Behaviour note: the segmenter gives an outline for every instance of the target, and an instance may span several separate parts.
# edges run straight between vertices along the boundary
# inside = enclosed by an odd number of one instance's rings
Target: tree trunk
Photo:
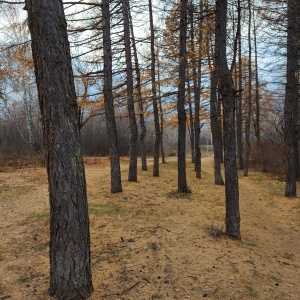
[[[161,133],[160,132],[159,115],[157,101],[156,85],[155,66],[156,61],[155,56],[155,37],[153,20],[152,5],[152,0],[149,0],[149,13],[150,23],[151,45],[151,71],[152,93],[153,112],[154,116],[155,134],[154,157],[153,172],[153,176],[158,177],[159,177],[159,161],[160,141],[160,137]]]
[[[102,19],[103,41],[104,65],[104,82],[103,86],[106,123],[108,135],[109,143],[109,149],[111,172],[111,192],[114,193],[122,192],[122,187],[119,155],[118,144],[117,132],[114,109],[112,87],[112,55],[111,44],[110,19],[109,0],[102,0]]]
[[[237,138],[237,151],[238,163],[238,167],[239,171],[244,169],[243,150],[243,134],[242,130],[243,126],[243,116],[242,107],[243,109],[242,100],[242,88],[243,90],[242,83],[242,47],[241,36],[240,31],[241,33],[241,28],[238,28],[239,33],[238,38],[238,86],[237,107],[237,134],[236,132]],[[241,26],[241,0],[238,0],[238,19],[240,20],[237,25]]]
[[[214,158],[214,176],[216,185],[224,185],[224,183],[221,172],[222,155],[223,149],[222,137],[221,118],[219,113],[220,111],[220,104],[218,100],[217,93],[217,78],[215,70],[211,70],[210,73],[211,80],[210,93],[210,112],[211,128],[213,140]]]
[[[133,72],[131,56],[130,28],[129,23],[129,0],[122,0],[122,6],[124,25],[124,36],[125,50],[126,64],[127,86],[127,106],[129,117],[129,157],[130,161],[128,177],[128,181],[132,181],[137,182],[137,139],[138,137],[136,120],[134,103],[133,94]]]
[[[144,107],[141,88],[141,79],[140,70],[137,52],[136,44],[133,27],[132,19],[130,10],[130,6],[129,9],[129,17],[130,27],[132,42],[135,65],[136,79],[137,80],[136,85],[138,102],[139,116],[139,121],[141,129],[139,141],[140,141],[140,151],[142,166],[142,171],[147,171],[147,166],[146,151],[145,146],[146,128],[144,114]]]
[[[193,112],[191,94],[190,80],[189,77],[187,81],[188,85],[188,98],[189,114],[190,132],[190,141],[191,149],[192,163],[195,163],[195,138],[194,127]]]
[[[240,224],[239,201],[238,178],[236,160],[235,133],[235,98],[233,81],[228,67],[226,55],[226,44],[227,12],[227,0],[216,0],[216,27],[215,31],[216,63],[216,68],[219,84],[219,88],[223,105],[224,150],[225,183],[226,205],[226,234],[236,239],[240,239]]]
[[[78,112],[66,25],[62,1],[58,0],[47,1],[43,0],[38,1],[26,0],[25,8],[28,13],[28,23],[31,35],[32,48],[39,99],[42,117],[44,140],[45,146],[49,187],[50,207],[50,294],[60,299],[87,299],[93,292],[90,262],[90,243],[88,211],[85,176],[82,157],[78,119]]]
[[[158,79],[158,91],[159,95],[158,99],[159,103],[159,108],[160,126],[160,140],[161,156],[161,160],[164,165],[166,163],[165,156],[163,140],[164,126],[164,117],[162,103],[161,91],[160,78],[160,63],[159,56],[158,54],[157,66],[158,72],[157,73]]]
[[[298,150],[298,106],[299,90],[298,86],[299,82],[298,56],[299,58],[297,43],[299,39],[297,27],[298,16],[299,12],[297,10],[297,0],[288,0],[288,10],[287,14],[288,18],[287,37],[287,73],[286,92],[284,112],[284,119],[285,125],[284,129],[286,150],[286,174],[285,197],[293,197],[297,195],[296,189],[297,167],[297,155],[296,151]]]
[[[200,123],[200,97],[201,75],[201,71],[202,39],[202,17],[199,20],[199,41],[198,39],[199,46],[198,57],[197,61],[193,61],[192,73],[193,79],[194,91],[194,105],[195,109],[194,116],[194,135],[195,133],[194,142],[195,168],[196,178],[201,179],[201,161],[200,138],[200,134],[201,130]],[[194,10],[192,6],[190,10],[191,26],[191,50],[193,54],[195,47],[194,28],[194,17],[193,19]],[[202,4],[200,3],[201,8],[200,9],[202,12]],[[198,66],[198,71],[197,69]]]
[[[251,33],[251,25],[252,21],[251,4],[251,0],[248,0],[249,19],[248,28],[248,48],[249,52],[248,65],[248,76],[249,80],[248,85],[248,95],[247,108],[247,112],[245,124],[245,151],[244,170],[244,176],[248,176],[249,165],[250,149],[250,131],[251,127],[252,105],[252,54]]]
[[[179,48],[179,73],[178,96],[177,106],[178,116],[178,192],[182,192],[185,193],[190,192],[187,185],[186,174],[186,122],[185,99],[185,92],[186,70],[186,66],[187,62],[186,55],[186,47],[187,25],[187,0],[180,0],[180,17]]]

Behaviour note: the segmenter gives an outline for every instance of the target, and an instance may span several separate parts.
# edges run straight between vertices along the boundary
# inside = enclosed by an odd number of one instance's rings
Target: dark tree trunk
[[[187,64],[186,53],[186,47],[187,25],[187,0],[180,0],[180,17],[179,48],[179,73],[178,96],[177,106],[178,116],[178,192],[182,192],[185,193],[190,192],[187,185],[186,174],[186,121],[185,98],[186,64]]]
[[[248,28],[248,48],[249,52],[248,63],[248,76],[249,80],[248,85],[248,95],[247,108],[247,112],[245,124],[245,151],[244,170],[244,176],[248,176],[249,165],[250,151],[250,136],[252,109],[252,54],[251,33],[251,25],[252,21],[251,4],[251,0],[248,0],[249,19]]]
[[[286,174],[285,197],[292,197],[296,196],[297,161],[298,141],[298,110],[299,88],[298,89],[299,80],[298,73],[299,75],[298,60],[299,56],[297,42],[299,42],[299,38],[297,25],[299,10],[297,12],[297,0],[288,0],[288,10],[287,14],[288,16],[287,39],[287,75],[286,92],[284,112],[284,119],[285,125],[284,129],[286,150]]]
[[[141,81],[140,70],[137,52],[136,44],[133,27],[130,9],[129,10],[129,15],[130,27],[134,57],[135,64],[136,80],[136,85],[138,102],[139,114],[139,121],[141,129],[139,141],[140,141],[140,152],[142,165],[142,169],[143,171],[147,171],[147,166],[146,151],[145,146],[146,128],[144,114],[144,107],[141,88]]]
[[[159,108],[160,126],[160,140],[161,156],[161,160],[164,165],[166,163],[165,156],[163,140],[164,126],[164,116],[162,104],[161,90],[160,79],[160,61],[158,57],[157,67],[158,71],[158,89],[159,95],[158,99],[159,103]]]
[[[218,100],[217,93],[217,78],[215,70],[210,70],[210,79],[211,83],[210,88],[210,112],[211,128],[213,140],[214,156],[214,176],[216,185],[223,185],[224,183],[221,172],[222,155],[223,149],[222,136],[221,118],[219,113],[220,111],[220,104]]]
[[[155,136],[154,155],[153,176],[158,177],[159,175],[159,160],[160,142],[161,138],[160,137],[161,134],[160,131],[159,116],[157,100],[156,85],[155,66],[156,62],[155,55],[155,37],[153,19],[152,6],[152,2],[153,1],[149,0],[149,13],[150,23],[151,45],[151,71],[152,93],[153,112],[154,116]]]
[[[122,0],[122,6],[124,25],[124,36],[125,50],[126,64],[127,86],[127,106],[129,117],[129,157],[130,161],[128,177],[128,181],[137,182],[137,142],[138,136],[136,119],[133,95],[133,72],[131,56],[130,28],[129,23],[129,0]]]
[[[235,98],[233,81],[227,64],[226,51],[226,38],[227,16],[227,0],[216,0],[216,27],[215,31],[216,63],[216,68],[219,84],[219,88],[223,105],[224,151],[225,183],[226,205],[226,234],[234,238],[241,239],[240,232],[239,194],[236,158],[235,135]]]
[[[255,12],[255,8],[253,3],[253,16],[254,22],[253,31],[254,41],[255,61],[255,118],[254,125],[256,141],[256,153],[257,161],[259,161],[260,151],[260,111],[259,86],[258,65],[258,60],[257,39],[257,30],[254,12]]]
[[[87,299],[93,292],[90,262],[90,243],[88,211],[85,176],[82,157],[78,119],[78,112],[66,25],[62,1],[58,0],[47,1],[43,0],[38,1],[26,0],[25,8],[28,13],[28,23],[31,35],[35,72],[42,118],[49,187],[50,207],[50,294],[60,299]]]
[[[243,150],[243,134],[242,130],[243,126],[242,99],[242,88],[243,90],[242,83],[242,49],[241,34],[238,35],[238,85],[237,106],[237,134],[236,132],[237,138],[237,151],[238,163],[238,167],[239,171],[244,169]],[[242,26],[240,25],[241,13],[241,5],[240,0],[238,0],[238,26]],[[240,33],[240,28],[238,28],[239,33]]]
[[[195,139],[194,126],[193,111],[191,95],[190,79],[188,78],[187,82],[188,84],[188,98],[189,114],[190,132],[190,141],[191,149],[192,163],[195,163]]]
[[[110,19],[109,0],[102,0],[102,19],[103,41],[104,63],[104,83],[103,87],[106,121],[109,143],[109,150],[111,170],[111,192],[113,193],[122,192],[121,176],[119,155],[118,146],[117,131],[115,119],[113,100],[112,85],[112,61],[111,40],[110,23]]]
[[[194,152],[195,168],[196,178],[201,179],[201,161],[200,138],[200,134],[201,130],[200,123],[200,98],[201,76],[201,70],[202,40],[202,29],[201,31],[202,23],[202,19],[201,17],[198,24],[200,29],[199,33],[199,37],[198,44],[199,42],[198,61],[193,60],[192,75],[193,79],[194,91],[194,125]],[[193,7],[190,8],[191,28],[191,50],[193,54],[195,47],[194,26],[194,19],[193,17],[194,11]],[[202,3],[201,6],[201,12],[202,10]]]

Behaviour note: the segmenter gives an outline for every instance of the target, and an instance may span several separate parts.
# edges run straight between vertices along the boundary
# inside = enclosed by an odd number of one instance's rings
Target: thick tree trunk
[[[186,53],[186,47],[187,25],[187,0],[180,0],[180,17],[179,48],[179,73],[178,96],[177,106],[178,116],[178,192],[182,192],[185,193],[190,192],[187,185],[186,174],[186,121],[185,98],[186,64],[187,64]]]
[[[225,181],[226,207],[226,234],[236,239],[240,239],[240,224],[239,201],[238,178],[236,160],[235,133],[235,98],[233,81],[227,64],[226,51],[226,38],[227,16],[227,0],[216,0],[216,27],[215,31],[216,57],[216,67],[219,83],[219,89],[223,103],[224,153]]]
[[[212,135],[213,139],[214,155],[214,176],[216,185],[223,185],[224,183],[221,172],[222,155],[223,149],[222,137],[223,137],[222,133],[221,120],[219,112],[220,112],[220,104],[218,100],[217,93],[217,78],[215,70],[211,70],[210,73],[211,80],[210,93],[210,115]]]
[[[111,172],[111,192],[114,193],[122,192],[122,187],[119,155],[118,144],[117,132],[114,109],[112,87],[112,59],[111,40],[110,23],[110,19],[109,0],[102,0],[102,19],[103,41],[104,65],[104,83],[103,87],[106,121],[109,143],[109,149]]]
[[[88,211],[85,176],[81,151],[80,136],[78,120],[78,112],[66,25],[62,1],[58,0],[47,1],[43,0],[38,1],[26,0],[26,9],[28,13],[28,23],[31,35],[32,48],[39,99],[42,117],[48,176],[50,204],[50,294],[61,299],[87,299],[93,291],[90,262],[90,243]]]
[[[299,77],[298,58],[299,58],[297,42],[299,42],[299,37],[297,28],[297,24],[299,11],[297,11],[297,0],[288,0],[288,8],[287,47],[287,73],[286,94],[284,112],[284,119],[285,125],[284,129],[286,149],[286,174],[285,197],[292,197],[296,196],[297,161],[298,141],[298,110],[299,88],[298,86],[299,82]]]
[[[133,95],[133,72],[131,56],[130,28],[129,23],[129,0],[122,0],[122,6],[124,25],[124,36],[125,50],[126,64],[127,86],[127,106],[129,117],[129,157],[130,161],[128,177],[128,181],[132,181],[137,182],[137,142],[138,136],[136,119]]]
[[[154,154],[153,175],[153,176],[158,177],[159,175],[159,156],[161,135],[160,131],[159,116],[157,100],[156,84],[155,67],[156,62],[155,55],[155,37],[153,19],[152,6],[152,2],[153,1],[149,0],[149,13],[150,23],[151,45],[151,71],[152,93],[153,112],[154,116],[155,136]]]
[[[140,151],[142,166],[142,171],[147,171],[147,166],[146,151],[145,146],[146,128],[144,114],[144,105],[142,96],[141,85],[141,79],[140,70],[137,52],[136,44],[133,27],[131,14],[130,10],[130,6],[129,8],[129,19],[131,36],[133,49],[136,77],[136,85],[138,102],[139,116],[139,121],[141,130],[139,139],[140,143]]]

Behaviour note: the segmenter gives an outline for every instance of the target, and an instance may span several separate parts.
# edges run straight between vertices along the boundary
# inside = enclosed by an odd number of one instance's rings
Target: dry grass
[[[233,241],[223,234],[225,210],[224,203],[224,187],[213,185],[212,158],[203,158],[203,175],[201,180],[195,179],[192,164],[187,164],[188,184],[193,193],[181,195],[175,192],[177,183],[176,161],[172,159],[165,165],[161,165],[159,178],[152,178],[152,167],[146,172],[139,171],[137,183],[127,182],[128,158],[122,158],[123,193],[111,195],[110,191],[109,163],[107,158],[85,158],[86,165],[91,231],[92,268],[94,289],[92,300],[105,299],[133,299],[137,300],[150,299],[239,299],[298,299],[300,292],[299,282],[300,268],[300,244],[299,240],[300,208],[299,199],[285,199],[280,192],[281,184],[260,173],[250,173],[250,178],[240,177],[240,189],[242,241]],[[49,284],[48,237],[48,206],[46,174],[44,168],[18,170],[13,172],[0,173],[0,203],[1,207],[0,226],[1,241],[0,246],[0,297],[10,296],[10,299],[50,299],[47,292]]]

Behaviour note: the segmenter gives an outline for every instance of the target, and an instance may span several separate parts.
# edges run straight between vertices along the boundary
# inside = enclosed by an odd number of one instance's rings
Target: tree
[[[160,134],[159,114],[157,101],[156,80],[156,70],[155,72],[156,67],[155,46],[155,36],[153,20],[152,5],[152,0],[149,0],[149,17],[150,23],[151,45],[151,72],[152,94],[153,112],[154,116],[155,136],[154,155],[153,176],[158,177],[159,175],[159,160],[160,142],[160,138],[161,132]]]
[[[122,0],[122,7],[124,27],[124,36],[125,50],[126,64],[127,86],[127,106],[129,118],[129,157],[130,161],[128,177],[128,181],[137,181],[137,139],[138,137],[136,120],[135,113],[133,94],[133,70],[131,56],[130,26],[129,23],[129,0]]]
[[[186,193],[190,191],[187,185],[186,174],[186,121],[185,98],[185,91],[186,67],[187,63],[186,52],[187,28],[187,0],[180,0],[180,18],[179,41],[179,68],[178,99],[177,103],[178,121],[178,192]]]
[[[235,131],[235,97],[233,81],[228,67],[226,53],[226,45],[227,11],[227,0],[216,0],[216,22],[215,35],[216,69],[218,78],[220,95],[223,105],[224,151],[225,184],[226,204],[226,234],[236,239],[241,239],[240,230],[239,196],[238,183],[238,178],[236,160]]]
[[[110,19],[109,0],[102,0],[102,19],[103,41],[104,65],[104,82],[103,86],[104,98],[106,121],[108,135],[110,147],[109,148],[111,171],[111,192],[114,193],[121,192],[122,190],[121,176],[119,154],[118,147],[118,143],[117,132],[113,101],[112,82],[112,57],[111,44]]]
[[[26,8],[28,15],[28,25],[30,30],[32,42],[32,49],[42,118],[49,187],[50,207],[50,294],[61,299],[87,299],[93,292],[90,262],[90,243],[88,209],[85,176],[81,151],[80,136],[78,120],[78,112],[66,25],[62,1],[58,0],[48,1],[44,0],[38,1],[26,0]]]
[[[299,6],[297,0],[288,0],[287,23],[287,71],[286,92],[284,112],[284,130],[286,149],[286,175],[285,196],[288,197],[296,196],[296,189],[298,145],[298,138],[299,134],[298,129],[298,122],[299,118],[298,114],[299,84],[299,69],[298,65],[299,53],[299,35],[298,31],[299,29],[297,25],[299,20]]]

